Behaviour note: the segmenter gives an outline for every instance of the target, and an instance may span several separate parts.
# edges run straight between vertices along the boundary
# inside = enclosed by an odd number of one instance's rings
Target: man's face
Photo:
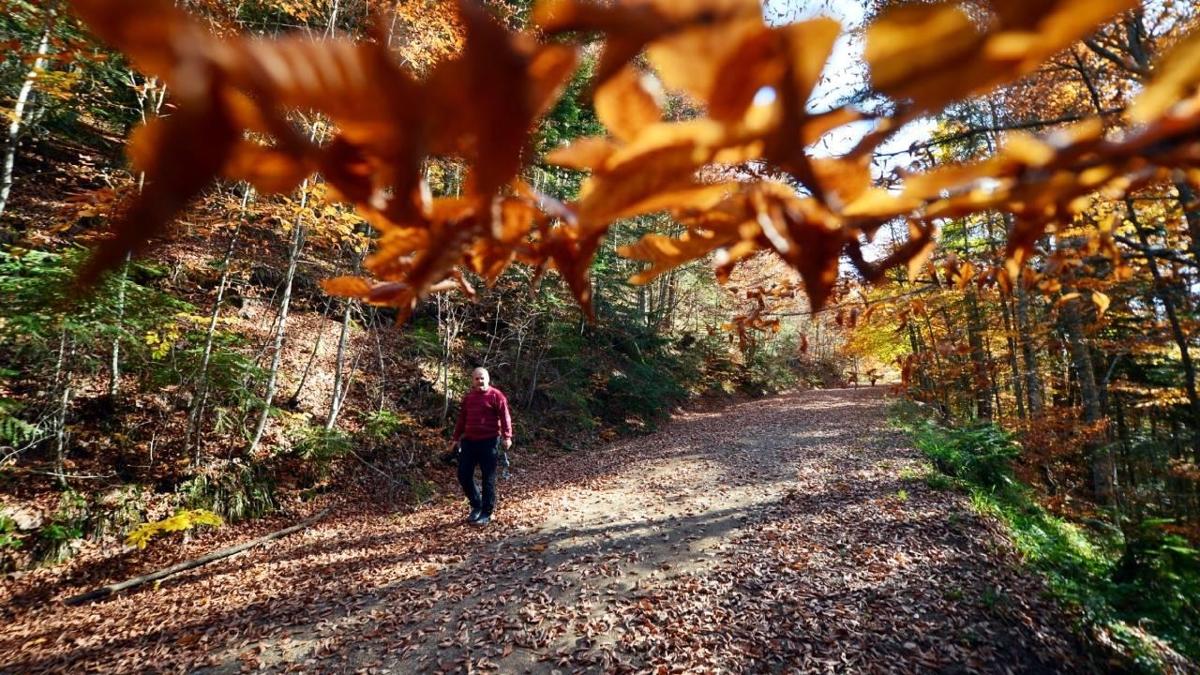
[[[489,385],[489,374],[485,371],[476,370],[472,373],[473,387],[477,390],[483,391],[487,389]]]

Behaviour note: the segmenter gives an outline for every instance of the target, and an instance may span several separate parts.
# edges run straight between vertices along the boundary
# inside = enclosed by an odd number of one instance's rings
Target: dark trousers
[[[479,440],[462,439],[458,467],[458,479],[472,508],[490,516],[494,509],[496,501],[496,471],[497,467],[499,438]],[[482,499],[474,480],[475,468],[478,464],[482,477]]]

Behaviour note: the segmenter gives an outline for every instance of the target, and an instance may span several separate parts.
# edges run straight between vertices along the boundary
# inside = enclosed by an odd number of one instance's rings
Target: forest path
[[[680,416],[661,432],[600,449],[541,459],[502,484],[496,522],[482,529],[461,523],[465,508],[456,499],[409,514],[340,512],[313,529],[228,561],[192,571],[150,589],[84,608],[16,613],[14,626],[0,630],[0,652],[15,657],[1,671],[159,668],[224,672],[252,669],[336,672],[551,672],[636,670],[818,672],[1074,672],[1086,669],[1068,617],[1044,599],[1039,585],[1015,565],[1015,556],[996,527],[976,517],[961,494],[933,491],[914,477],[920,458],[886,422],[887,404],[881,389],[806,391]]]

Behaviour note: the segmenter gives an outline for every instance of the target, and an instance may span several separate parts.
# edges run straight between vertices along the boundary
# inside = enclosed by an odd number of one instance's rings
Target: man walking
[[[512,432],[511,419],[507,400],[503,393],[491,386],[489,372],[483,368],[476,368],[472,373],[472,387],[462,400],[453,437],[448,446],[450,451],[461,442],[458,465],[458,478],[472,509],[467,521],[483,526],[489,522],[496,503],[496,474],[500,443],[506,451],[512,444]],[[480,466],[483,487],[481,496],[474,480],[475,465]]]

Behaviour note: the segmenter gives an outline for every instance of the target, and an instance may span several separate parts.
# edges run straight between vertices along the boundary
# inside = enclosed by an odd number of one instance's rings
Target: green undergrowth
[[[1113,647],[1125,671],[1144,673],[1179,672],[1181,655],[1192,662],[1182,667],[1189,669],[1200,663],[1200,558],[1187,541],[1163,529],[1170,521],[1149,519],[1116,527],[1090,529],[1048,512],[1039,504],[1035,491],[1015,478],[1009,463],[1021,453],[1020,445],[993,423],[950,429],[915,414],[901,403],[893,416],[894,423],[905,431],[929,461],[924,472],[906,470],[901,478],[923,481],[933,489],[957,489],[967,494],[975,511],[1004,523],[1026,564],[1043,575],[1051,594],[1079,610],[1085,628]]]

